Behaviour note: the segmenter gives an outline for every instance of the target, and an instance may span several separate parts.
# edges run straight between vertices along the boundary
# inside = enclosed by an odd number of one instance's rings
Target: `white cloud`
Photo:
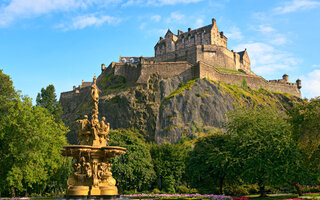
[[[276,45],[283,45],[288,43],[288,40],[284,35],[280,34],[274,34],[276,35],[272,35],[272,39],[270,41],[271,44]]]
[[[243,39],[243,36],[239,28],[235,26],[231,27],[227,32],[226,30],[226,34],[224,35],[226,35],[228,39],[241,40]]]
[[[91,6],[95,5],[97,7],[103,7],[107,6],[111,4],[118,4],[121,0],[8,0],[8,4],[3,4],[0,8],[0,27],[4,27],[9,25],[15,21],[19,19],[39,17],[39,16],[55,12],[65,12],[77,10],[82,9],[86,9]]]
[[[90,26],[100,26],[106,23],[109,24],[116,24],[120,22],[121,20],[117,18],[110,16],[105,16],[107,15],[102,16],[88,15],[84,15],[82,16],[78,16],[72,19],[71,23],[64,23],[57,26],[57,28],[60,28],[66,31],[68,30],[72,30],[83,29]]]
[[[166,20],[167,23],[176,23],[180,24],[178,23],[183,23],[185,18],[185,15],[182,14],[178,12],[172,12],[168,18]]]
[[[159,22],[161,20],[161,16],[159,15],[153,15],[152,17],[151,15],[151,20],[155,22]]]
[[[304,96],[309,97],[307,98],[317,97],[315,96],[320,96],[320,70],[318,69],[311,72],[306,76],[301,78],[302,80],[302,86],[304,94]]]
[[[197,20],[196,18],[195,26],[196,28],[201,27],[204,25],[204,20],[199,18]]]
[[[55,11],[67,11],[72,9],[85,8],[94,2],[91,0],[59,0],[12,0],[8,5],[0,7],[0,26],[4,26],[8,25],[14,21],[18,18],[26,18],[38,16],[44,14]]]
[[[318,7],[319,5],[320,7],[320,3],[319,1],[305,0],[293,0],[289,2],[287,2],[282,6],[280,6],[274,9],[274,13],[277,14],[283,14],[295,12],[301,10],[306,10]]]
[[[161,6],[170,5],[183,4],[196,3],[201,1],[203,0],[129,0],[122,4],[123,7],[132,6]]]
[[[145,28],[147,24],[148,23],[142,22],[144,23],[141,23],[139,27],[141,30],[145,29]]]
[[[320,64],[316,65],[315,63],[314,65],[311,66],[315,68],[316,68],[320,67]]]
[[[257,31],[265,33],[270,33],[275,31],[275,29],[270,26],[264,25],[259,25]]]
[[[279,73],[285,71],[290,71],[301,61],[288,53],[279,50],[268,44],[264,43],[248,43],[246,44],[241,44],[233,48],[237,51],[241,51],[246,48],[247,48],[248,53],[251,61],[251,67],[254,72],[260,75],[272,75],[277,72]]]

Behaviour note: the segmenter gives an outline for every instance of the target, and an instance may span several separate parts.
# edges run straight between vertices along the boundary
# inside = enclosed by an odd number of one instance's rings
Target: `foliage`
[[[122,76],[118,76],[113,74],[115,73],[110,73],[102,78],[98,83],[103,89],[103,93],[108,93],[110,91],[115,90],[122,89],[126,87],[126,79]]]
[[[216,187],[220,187],[219,191],[221,195],[223,192],[223,186],[226,180],[236,179],[232,174],[231,167],[232,169],[231,157],[231,153],[227,145],[227,144],[230,139],[230,135],[220,133],[216,133],[205,137],[200,137],[195,144],[194,149],[189,154],[189,158],[187,161],[187,166],[186,170],[188,175],[188,179],[192,187],[198,188],[201,193],[211,193],[216,191]]]
[[[270,184],[277,184],[285,182],[288,171],[290,168],[297,155],[294,148],[294,143],[292,138],[290,126],[286,120],[285,115],[277,110],[269,108],[254,109],[250,108],[246,109],[238,110],[228,115],[227,131],[231,134],[230,147],[233,153],[234,161],[238,172],[245,181],[250,184],[259,183],[260,191],[261,196],[265,196],[265,185]]]
[[[151,144],[151,152],[152,160],[157,177],[156,183],[156,187],[169,193],[174,193],[177,186],[182,185],[184,180],[185,170],[185,161],[187,154],[188,149],[185,145],[181,144],[165,144],[159,145],[155,144]]]
[[[10,187],[12,196],[17,192],[27,192],[34,191],[38,193],[41,193],[45,191],[51,178],[65,161],[60,154],[61,147],[66,144],[65,134],[67,130],[62,123],[56,123],[52,115],[44,108],[32,106],[29,98],[24,97],[22,99],[18,98],[14,101],[9,113],[6,117],[6,124],[4,124],[4,136],[0,141],[1,147],[0,152],[1,178],[0,183],[2,191],[9,192]]]
[[[320,97],[307,101],[303,101],[295,104],[293,108],[288,111],[290,117],[289,121],[293,126],[293,133],[298,147],[303,153],[308,162],[311,162],[316,166],[320,167],[320,153],[319,151],[320,143]]]
[[[114,176],[118,183],[118,187],[120,191],[127,190],[135,190],[142,191],[150,189],[154,179],[155,179],[155,174],[148,145],[146,144],[144,139],[142,135],[135,129],[119,129],[115,130],[110,130],[110,145],[117,146],[125,147],[127,150],[125,155],[115,158],[113,162],[114,164],[112,170]]]
[[[1,131],[0,140],[0,191],[2,191],[2,195],[9,195],[9,193],[13,196],[22,194],[23,191],[26,194],[35,193],[39,194],[54,190],[58,193],[65,188],[66,179],[64,174],[68,173],[68,168],[63,168],[69,162],[60,155],[61,147],[66,144],[65,134],[68,129],[61,123],[57,123],[54,119],[53,115],[45,108],[36,106],[32,106],[31,99],[26,97],[21,96],[13,89],[11,78],[0,71],[0,88],[1,114],[0,127]]]
[[[55,90],[54,86],[50,84],[46,88],[42,88],[40,93],[38,93],[36,100],[36,105],[48,109],[49,112],[54,115],[56,123],[57,122],[61,122],[62,108],[60,104],[57,100],[56,97]]]
[[[221,72],[229,73],[234,74],[244,74],[246,73],[237,70],[226,68],[220,67],[216,67],[214,68]]]
[[[182,94],[185,90],[190,90],[193,85],[196,84],[196,79],[192,79],[194,80],[191,80],[186,83],[185,83],[182,81],[179,85],[179,87],[164,99],[163,102],[167,101],[169,99],[178,95],[178,94]]]
[[[264,89],[254,90],[248,87],[246,87],[242,84],[241,86],[237,85],[228,84],[223,82],[217,82],[210,80],[210,82],[215,83],[218,87],[221,93],[225,95],[230,95],[234,100],[233,104],[237,107],[242,107],[244,110],[246,106],[259,107],[270,107],[281,110],[287,109],[289,107],[293,105],[291,104],[299,101],[299,99],[293,95],[285,94],[280,94],[274,93]]]

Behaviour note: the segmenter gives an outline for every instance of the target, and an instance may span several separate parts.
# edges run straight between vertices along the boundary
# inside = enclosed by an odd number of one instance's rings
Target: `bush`
[[[198,193],[198,190],[194,188],[191,188],[189,192],[190,194],[194,194]]]
[[[177,191],[178,193],[187,194],[190,192],[190,189],[183,185],[177,187]]]
[[[247,195],[249,194],[248,189],[243,186],[233,185],[232,185],[225,187],[225,191],[224,189],[226,195],[238,196],[242,196]]]
[[[246,187],[248,191],[249,194],[258,194],[259,192],[259,186],[257,184],[253,184],[251,185],[247,185]]]
[[[134,190],[125,190],[124,189],[123,194],[128,195],[134,194],[137,192]]]
[[[154,188],[152,192],[154,194],[160,194],[161,192],[158,188]]]

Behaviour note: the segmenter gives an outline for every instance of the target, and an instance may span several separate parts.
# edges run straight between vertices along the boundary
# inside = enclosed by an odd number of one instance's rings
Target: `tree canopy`
[[[0,145],[0,189],[5,194],[17,195],[23,192],[30,193],[34,192],[39,193],[45,192],[50,181],[55,179],[56,173],[66,160],[61,157],[60,151],[66,143],[65,133],[67,132],[67,128],[61,123],[56,123],[52,114],[45,108],[32,106],[31,99],[20,95],[15,92],[10,77],[0,72],[0,79],[1,83],[0,88],[0,99],[4,101],[6,107],[2,107],[2,113],[0,123],[1,130]]]
[[[50,84],[46,88],[42,88],[40,93],[38,93],[36,100],[36,105],[48,109],[49,112],[54,115],[56,122],[61,122],[62,108],[56,98],[55,90],[54,86]]]

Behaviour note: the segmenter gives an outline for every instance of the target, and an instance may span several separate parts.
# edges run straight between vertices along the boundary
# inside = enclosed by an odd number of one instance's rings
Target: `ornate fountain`
[[[72,157],[76,159],[76,163],[74,165],[74,172],[69,178],[67,182],[68,186],[66,196],[68,198],[102,198],[109,199],[118,197],[118,190],[116,186],[116,180],[112,177],[111,168],[112,164],[109,162],[110,158],[125,154],[126,148],[115,146],[108,146],[110,123],[105,124],[105,117],[102,117],[100,122],[98,118],[98,113],[99,93],[101,92],[96,85],[96,76],[94,76],[93,83],[91,86],[91,94],[94,104],[94,108],[92,111],[91,120],[89,121],[88,116],[84,114],[84,119],[78,120],[79,126],[78,140],[80,141],[80,145],[75,145],[63,146],[62,155]]]

